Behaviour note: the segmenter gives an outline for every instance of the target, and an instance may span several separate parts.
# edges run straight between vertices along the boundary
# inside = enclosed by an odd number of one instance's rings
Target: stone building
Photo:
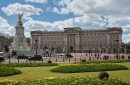
[[[83,30],[79,27],[71,27],[69,28],[64,28],[64,31],[50,31],[46,30],[42,31],[31,31],[31,50],[35,50],[36,48],[36,46],[38,50],[40,50],[44,48],[46,46],[51,49],[53,47],[54,47],[56,52],[71,52],[69,51],[78,52],[93,52],[112,53],[117,51],[117,48],[119,52],[123,52],[121,51],[123,50],[121,44],[122,46],[122,28],[118,27],[109,28],[96,30]],[[38,40],[37,42],[37,47],[36,45],[36,40]]]

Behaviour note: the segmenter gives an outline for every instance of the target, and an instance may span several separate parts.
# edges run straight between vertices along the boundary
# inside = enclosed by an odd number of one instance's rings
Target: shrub
[[[81,62],[77,62],[74,64],[78,64],[76,63],[81,64],[89,64],[94,63],[98,64],[103,63],[117,63],[130,62],[130,60],[126,59],[121,59],[123,60],[109,60],[97,61],[93,61]]]
[[[117,64],[108,63],[104,63],[102,64],[84,64],[70,65],[66,65],[57,67],[50,70],[52,72],[68,73],[72,73],[85,72],[93,72],[102,71],[106,71],[121,70],[125,70],[129,69],[125,66]]]
[[[13,75],[20,74],[23,73],[19,70],[13,68],[5,67],[0,67],[0,77],[8,76]]]
[[[47,63],[52,63],[52,61],[50,60],[48,60]]]
[[[81,62],[86,62],[86,60],[84,59],[82,59]]]
[[[54,63],[10,63],[6,64],[0,64],[0,67],[34,67],[47,66],[58,66],[58,64]]]
[[[103,81],[105,80],[100,80],[97,78],[86,77],[82,77],[74,78],[76,77],[66,78],[62,78],[48,77],[49,78],[41,79],[28,80],[15,82],[16,81],[2,80],[0,81],[0,85],[129,85],[129,84],[120,80],[116,79],[110,79]]]
[[[105,71],[103,71],[99,73],[98,78],[101,79],[108,79],[109,78],[109,74]]]

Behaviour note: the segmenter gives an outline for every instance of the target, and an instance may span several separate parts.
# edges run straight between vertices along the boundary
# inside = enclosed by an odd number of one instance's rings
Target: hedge
[[[129,84],[120,80],[116,79],[111,79],[113,78],[106,80],[101,80],[97,78],[85,77],[80,77],[74,78],[76,77],[66,78],[62,78],[48,77],[49,78],[38,80],[32,80],[18,81],[4,80],[0,81],[0,85],[129,85]]]
[[[7,67],[0,67],[0,77],[8,76],[13,75],[20,74],[23,73],[19,70],[13,68]]]
[[[34,67],[47,66],[58,66],[58,64],[54,63],[10,63],[6,64],[0,64],[0,67]]]
[[[125,66],[117,64],[107,63],[103,63],[101,64],[84,64],[70,65],[59,66],[52,69],[49,71],[54,72],[67,73],[71,73],[86,72],[93,72],[102,71],[106,71],[121,70],[125,70],[129,69]]]

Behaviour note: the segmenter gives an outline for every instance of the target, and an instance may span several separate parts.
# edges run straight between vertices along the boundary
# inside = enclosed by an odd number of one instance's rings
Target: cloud
[[[30,20],[24,23],[24,27],[26,27],[26,29],[31,31],[32,30],[39,30],[50,29],[50,27],[51,23],[47,22],[38,21],[34,20]]]
[[[12,36],[12,33],[14,33],[14,27],[8,24],[7,20],[3,18],[0,16],[0,33],[7,34]],[[8,29],[8,33],[7,31]]]
[[[70,13],[75,15],[74,20],[74,27],[80,27],[85,30],[86,29],[103,29],[106,27],[121,27],[123,28],[123,32],[128,32],[130,28],[130,23],[129,25],[130,19],[130,5],[129,7],[130,0],[53,0],[55,7],[51,6],[50,7],[48,6],[46,10],[47,11],[51,11],[54,13],[61,14],[59,15],[65,14],[69,16]],[[40,8],[38,8],[28,4],[25,4],[23,5],[19,3],[13,3],[15,4],[11,4],[6,7],[1,8],[1,10],[9,16],[18,14],[19,13],[25,13],[23,18],[24,18],[29,21],[24,23],[24,27],[28,30],[30,31],[35,30],[45,30],[43,29],[52,30],[63,30],[63,28],[68,27],[73,27],[73,18],[62,20],[64,21],[59,21],[51,22],[53,23],[43,21],[33,20],[31,16],[34,15],[40,15],[41,11],[42,12],[44,11]],[[27,2],[40,3],[45,4],[47,0],[24,0]],[[129,35],[128,34],[126,35],[123,34],[123,41],[127,41]],[[4,28],[7,26],[9,26],[8,22],[5,20],[6,24],[3,25],[3,29]],[[24,33],[27,35],[30,33]],[[12,29],[11,27],[10,29]]]
[[[59,1],[54,0],[54,3],[57,4],[55,5],[60,7],[54,7],[52,11],[53,12],[57,13],[58,14],[66,14],[73,13],[74,15],[84,17],[84,15],[86,15],[90,16],[90,21],[92,22],[87,22],[86,25],[87,23],[90,27],[90,29],[97,26],[98,29],[99,27],[99,23],[101,22],[100,20],[92,21],[94,20],[92,16],[96,16],[100,18],[100,17],[104,16],[104,22],[106,22],[106,25],[105,23],[101,23],[100,26],[101,26],[100,28],[105,25],[105,26],[110,27],[122,27],[124,31],[129,28],[130,28],[129,21],[130,23],[130,15],[129,17],[130,13],[130,8],[128,3],[130,3],[130,0],[123,0],[125,1],[119,0],[81,0],[83,1],[79,0],[57,0]],[[79,25],[83,25],[85,24],[79,23],[76,24]]]
[[[53,12],[60,14],[61,14],[58,10],[58,8],[54,7],[52,11]]]
[[[40,15],[40,12],[43,12],[43,10],[39,8],[37,8],[31,5],[26,4],[24,5],[17,3],[13,3],[15,4],[10,4],[6,7],[2,7],[1,10],[5,13],[7,14],[5,15],[11,16],[12,15],[16,15],[20,13],[24,13],[24,18],[28,20],[33,18],[29,17],[29,16],[34,15]]]
[[[27,37],[31,37],[30,34],[30,32],[26,32],[23,34]]]
[[[46,30],[44,29],[51,30],[59,30],[63,31],[63,28],[69,27],[73,27],[73,23],[74,25],[74,27],[81,27],[83,30],[88,29],[100,29],[105,28],[105,22],[106,24],[105,19],[104,21],[101,17],[95,16],[90,16],[84,15],[86,16],[79,17],[75,17],[74,20],[74,24],[73,22],[73,18],[67,19],[63,21],[56,21],[52,23],[48,22],[44,22],[40,21],[30,20],[24,23],[24,27],[27,27],[25,28],[31,31],[32,30]]]
[[[0,35],[3,35],[7,37],[14,36],[15,34],[15,27],[8,24],[8,21],[0,16]],[[25,36],[28,36],[26,37],[30,36],[30,32],[25,32]]]
[[[130,2],[130,0],[123,0],[125,1],[119,0],[81,0],[83,1],[79,0],[60,0],[56,2],[55,0],[55,2],[59,6],[58,8],[59,14],[64,14],[63,10],[65,9],[70,11],[68,12],[74,13],[76,15],[95,14],[100,16],[104,15],[105,16],[116,16],[127,15],[127,17],[130,13],[130,11],[128,10],[130,10],[128,2],[129,4]]]
[[[130,28],[126,28],[124,29],[123,30],[124,34],[126,32],[130,32]],[[130,26],[129,25],[129,27],[130,27]]]
[[[28,30],[31,31],[35,31],[39,30],[44,31],[42,30],[57,31],[61,31],[65,30],[63,28],[69,27],[73,27],[73,20],[74,18],[74,27],[80,27],[84,30],[91,29],[98,29],[96,30],[100,29],[104,29],[106,27],[106,23],[107,21],[105,17],[104,16],[104,20],[102,17],[97,16],[83,15],[85,16],[80,16],[78,17],[67,19],[63,21],[58,21],[52,22],[54,23],[40,21],[30,20],[24,23],[24,27]],[[130,34],[123,34],[122,39],[125,43],[129,42],[130,41],[129,37],[130,39]],[[25,33],[27,37],[28,35],[29,37],[29,33]],[[130,29],[123,29],[127,31]]]
[[[6,32],[7,30],[10,31],[13,29],[14,29],[14,27],[8,24],[7,20],[3,18],[0,16],[0,31],[2,32]]]
[[[51,11],[51,7],[47,7],[46,11]]]
[[[130,20],[130,15],[129,17],[130,13],[130,7],[128,3],[130,3],[130,0],[122,0],[124,1],[120,0],[81,0],[83,1],[79,0],[60,0],[56,1],[54,0],[54,2],[56,5],[57,6],[53,8],[52,12],[54,12],[58,14],[67,14],[72,13],[77,16],[82,16],[86,15],[102,17],[103,16],[107,19],[108,19],[106,23],[107,24],[109,24],[107,25],[111,27],[117,26],[121,26],[123,28],[130,28],[129,24]],[[58,6],[60,7],[57,7]]]
[[[122,42],[123,40],[125,44],[126,43],[130,42],[130,34],[123,34],[122,37]]]
[[[126,17],[116,18],[112,17],[114,18],[111,18],[108,20],[109,24],[108,26],[120,26],[124,28],[130,28],[129,21],[130,23],[130,17]]]
[[[72,0],[53,0],[53,2],[55,5],[64,6],[67,4],[70,4],[68,3],[72,2]]]
[[[46,4],[47,2],[47,0],[25,0],[25,2],[30,2],[37,3]]]

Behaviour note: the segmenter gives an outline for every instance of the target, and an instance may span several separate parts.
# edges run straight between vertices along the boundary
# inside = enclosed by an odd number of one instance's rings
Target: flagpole
[[[73,29],[74,27],[74,17],[73,19]]]

